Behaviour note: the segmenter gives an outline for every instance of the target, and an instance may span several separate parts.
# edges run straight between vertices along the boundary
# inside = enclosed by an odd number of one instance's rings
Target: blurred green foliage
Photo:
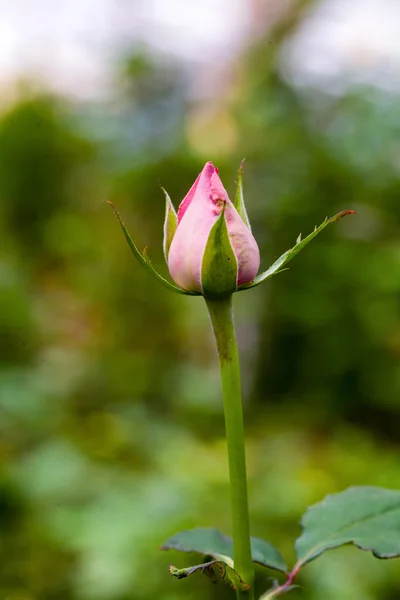
[[[354,483],[400,487],[400,253],[399,98],[376,90],[358,89],[344,97],[329,97],[316,90],[295,90],[276,69],[278,52],[291,26],[276,32],[276,41],[261,40],[234,65],[235,93],[220,99],[218,109],[205,114],[186,100],[186,78],[179,68],[158,64],[156,58],[134,54],[120,70],[114,104],[77,104],[27,91],[0,116],[1,341],[0,348],[0,597],[9,600],[128,600],[233,597],[228,587],[216,587],[200,576],[177,583],[169,577],[168,564],[191,565],[191,557],[159,552],[160,543],[177,531],[196,526],[215,526],[230,533],[227,464],[217,362],[203,299],[174,296],[159,286],[134,262],[111,210],[102,201],[107,197],[116,203],[139,246],[148,245],[155,267],[164,271],[161,243],[164,203],[157,181],[161,181],[178,205],[207,159],[215,162],[230,194],[241,157],[247,156],[244,183],[248,209],[265,268],[323,219],[342,209],[354,208],[359,214],[330,227],[290,265],[290,270],[255,290],[236,296],[237,324],[243,365],[252,533],[274,542],[292,565],[299,518],[308,504]],[[399,561],[378,561],[367,554],[348,548],[327,554],[306,568],[299,582],[308,589],[292,595],[313,600],[395,600],[400,596]],[[267,590],[271,573],[258,571],[259,593]]]

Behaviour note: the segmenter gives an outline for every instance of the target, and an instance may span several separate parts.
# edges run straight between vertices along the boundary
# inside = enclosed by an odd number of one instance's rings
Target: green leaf
[[[204,296],[215,297],[231,294],[236,291],[237,285],[238,263],[232,247],[228,232],[225,216],[225,202],[223,209],[210,231],[206,245],[202,261],[201,274],[201,283]]]
[[[161,185],[161,188],[165,196],[166,204],[165,218],[164,225],[164,231],[163,246],[164,254],[166,262],[168,262],[168,257],[169,251],[173,238],[175,234],[178,222],[177,215],[170,198],[168,194],[165,189]]]
[[[184,552],[197,552],[206,555],[210,555],[215,557],[216,554],[229,556],[233,559],[233,544],[231,538],[223,534],[218,530],[214,528],[197,528],[190,530],[185,530],[169,538],[163,545],[161,549],[166,550],[173,549]]]
[[[223,534],[214,528],[195,528],[197,529],[183,531],[168,539],[162,546],[163,550],[173,549],[185,552],[196,552],[219,559],[222,555],[233,559],[233,543],[231,538]],[[287,567],[279,551],[271,545],[268,541],[257,538],[251,537],[252,561],[265,566],[283,572],[287,572]]]
[[[340,493],[329,495],[321,502],[310,507],[302,519],[303,534],[296,542],[296,549],[300,564],[306,564],[327,550],[346,544],[352,543],[362,550],[369,550],[378,558],[390,558],[400,556],[400,491],[390,490],[383,488],[367,486],[363,487],[352,487]]]
[[[260,538],[250,537],[251,544],[252,560],[254,562],[273,569],[286,573],[288,568],[280,552],[269,542]]]
[[[244,200],[243,191],[243,185],[242,181],[243,177],[243,173],[244,159],[243,159],[240,165],[238,172],[238,178],[235,196],[233,204],[244,222],[251,232],[251,228],[246,209]]]
[[[270,277],[284,270],[283,267],[289,262],[313,239],[326,227],[330,224],[338,221],[346,215],[356,214],[356,212],[352,210],[345,210],[324,221],[319,227],[316,227],[312,233],[302,240],[300,234],[297,239],[296,245],[287,251],[276,260],[270,268],[258,276],[251,282],[241,285],[238,289],[238,291],[244,290],[258,285]]]
[[[230,584],[234,590],[247,591],[251,588],[249,585],[243,581],[238,572],[223,561],[211,561],[191,567],[182,569],[178,569],[172,565],[170,566],[169,570],[172,575],[178,579],[186,578],[188,576],[198,571],[206,575],[214,583],[222,582]]]
[[[176,293],[184,295],[202,295],[196,292],[190,292],[182,289],[171,283],[162,277],[153,267],[150,260],[145,250],[142,254],[137,248],[129,234],[123,221],[119,213],[114,204],[107,200],[106,202],[113,208],[114,212],[118,219],[126,239],[134,256],[148,273],[154,277],[168,289]]]

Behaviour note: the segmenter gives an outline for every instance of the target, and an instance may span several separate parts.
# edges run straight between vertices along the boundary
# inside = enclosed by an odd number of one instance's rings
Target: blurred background
[[[158,182],[162,183],[177,206],[208,159],[218,166],[227,190],[233,195],[238,164],[246,156],[244,191],[264,269],[316,225],[343,208],[360,212],[326,229],[290,266],[290,270],[248,293],[234,297],[243,370],[252,534],[274,542],[291,566],[295,560],[293,541],[300,533],[299,520],[308,505],[355,483],[400,487],[400,3],[396,0],[72,0],[66,4],[55,0],[0,0],[0,300],[0,597],[5,600],[162,600],[233,598],[229,587],[213,585],[199,574],[181,582],[170,578],[167,565],[188,566],[199,557],[158,551],[163,540],[181,529],[213,525],[230,534],[229,494],[220,383],[214,344],[202,298],[179,297],[163,289],[136,264],[105,198],[115,202],[139,247],[147,246],[156,268],[166,273],[161,249],[164,201]],[[399,560],[381,561],[350,547],[329,552],[304,570],[293,598],[316,600],[399,600],[400,596]],[[260,594],[270,587],[272,572],[259,570],[257,585]]]

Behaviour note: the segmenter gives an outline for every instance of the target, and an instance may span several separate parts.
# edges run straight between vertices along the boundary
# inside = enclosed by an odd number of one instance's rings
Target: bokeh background
[[[237,166],[246,156],[245,197],[265,268],[327,216],[346,208],[360,212],[325,230],[282,274],[252,291],[234,297],[243,370],[252,534],[267,538],[281,550],[290,565],[295,559],[292,541],[300,534],[299,520],[308,505],[355,483],[400,487],[400,6],[397,0],[72,0],[66,4],[55,0],[0,0],[0,300],[0,597],[5,600],[162,600],[233,598],[229,587],[213,585],[199,574],[181,582],[170,578],[167,565],[188,566],[196,557],[158,551],[164,539],[180,530],[202,524],[230,532],[227,462],[217,360],[203,299],[176,296],[162,288],[135,263],[105,198],[116,203],[140,248],[146,245],[156,267],[166,273],[161,246],[164,203],[158,180],[178,205],[206,161],[213,159],[230,194],[234,191]],[[400,561],[380,561],[351,547],[329,552],[304,570],[293,598],[316,600],[396,600],[400,599]],[[272,572],[258,571],[258,592],[268,589]]]

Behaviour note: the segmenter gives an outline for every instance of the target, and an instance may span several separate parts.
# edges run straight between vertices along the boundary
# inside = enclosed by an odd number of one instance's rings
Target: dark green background
[[[244,188],[248,211],[265,267],[323,220],[342,209],[355,209],[360,213],[328,228],[290,264],[290,270],[257,288],[235,296],[236,320],[242,360],[252,533],[277,545],[290,565],[294,562],[293,540],[300,534],[298,522],[307,505],[355,483],[400,487],[400,261],[399,96],[374,89],[355,88],[344,96],[327,96],[316,90],[298,91],[282,78],[276,67],[279,50],[297,21],[295,17],[242,55],[233,67],[233,90],[205,117],[187,100],[186,77],[179,67],[134,51],[115,65],[115,99],[109,103],[80,103],[48,95],[30,84],[22,86],[15,102],[2,109],[0,120],[1,335],[0,346],[0,597],[5,600],[120,600],[232,598],[230,588],[216,587],[198,575],[181,582],[169,578],[168,565],[186,566],[198,558],[158,551],[162,542],[178,530],[203,525],[230,532],[229,495],[220,384],[214,345],[203,300],[171,294],[147,275],[133,259],[105,197],[116,203],[139,248],[147,245],[155,266],[166,274],[162,253],[163,196],[157,184],[160,180],[177,206],[208,159],[214,161],[231,196],[240,159],[246,157]],[[351,547],[331,552],[306,568],[298,582],[307,589],[292,596],[318,600],[397,600],[400,596],[399,560],[380,561]],[[270,572],[259,573],[259,593],[268,589]]]

